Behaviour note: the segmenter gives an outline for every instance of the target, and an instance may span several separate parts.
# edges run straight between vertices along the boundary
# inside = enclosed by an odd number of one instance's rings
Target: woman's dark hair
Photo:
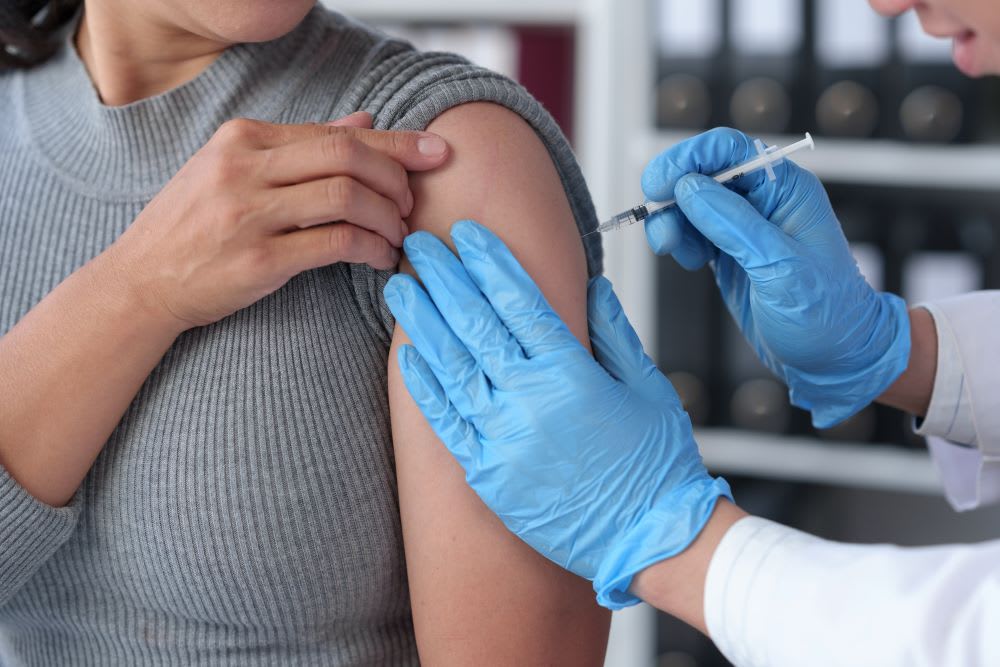
[[[42,62],[52,55],[59,47],[63,34],[63,30],[75,15],[83,0],[0,0],[0,70],[12,67],[26,68]]]

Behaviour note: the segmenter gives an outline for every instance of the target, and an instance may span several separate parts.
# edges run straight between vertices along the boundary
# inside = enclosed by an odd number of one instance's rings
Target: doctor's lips
[[[952,57],[957,68],[969,77],[981,77],[985,72],[979,60],[978,48],[980,44],[977,34],[969,29],[953,37]]]

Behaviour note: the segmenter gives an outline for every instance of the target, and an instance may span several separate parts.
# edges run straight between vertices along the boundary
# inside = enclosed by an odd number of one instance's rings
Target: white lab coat
[[[725,535],[710,564],[705,590],[705,612],[709,633],[724,654],[739,667],[869,666],[946,667],[1000,664],[1000,540],[977,544],[904,549],[888,545],[849,545],[822,540],[763,519],[749,518],[737,522]],[[946,497],[958,511],[1000,501],[1000,292],[980,292],[924,306],[932,313],[938,333],[938,369],[929,412],[917,432],[927,436],[932,456],[940,471]]]

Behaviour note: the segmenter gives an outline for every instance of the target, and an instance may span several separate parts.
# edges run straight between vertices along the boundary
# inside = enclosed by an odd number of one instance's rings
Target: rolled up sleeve
[[[34,497],[0,465],[0,607],[12,597],[55,552],[69,539],[77,525],[80,512],[79,493],[68,506],[58,508],[47,505]]]
[[[1000,344],[997,331],[1000,326],[1000,291],[983,291],[923,305],[933,316],[938,338],[938,363],[933,391],[926,418],[916,428],[917,433],[926,437],[932,457],[939,470],[946,497],[955,509],[962,511],[1000,502]]]

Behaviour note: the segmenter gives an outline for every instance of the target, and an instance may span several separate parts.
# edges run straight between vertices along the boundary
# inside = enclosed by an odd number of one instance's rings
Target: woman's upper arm
[[[436,438],[405,389],[396,366],[396,349],[408,339],[397,327],[390,356],[389,391],[402,520],[415,629],[422,660],[429,665],[454,664],[524,665],[543,664],[602,665],[610,615],[595,604],[591,583],[556,567],[510,533],[465,483],[463,470]],[[439,117],[429,128],[447,138],[452,148],[451,162],[437,172],[412,177],[416,208],[409,221],[412,231],[427,230],[447,239],[451,224],[460,219],[476,219],[504,239],[578,338],[589,346],[586,313],[587,271],[582,242],[558,175],[543,144],[523,119],[497,105],[471,104],[455,108]]]

